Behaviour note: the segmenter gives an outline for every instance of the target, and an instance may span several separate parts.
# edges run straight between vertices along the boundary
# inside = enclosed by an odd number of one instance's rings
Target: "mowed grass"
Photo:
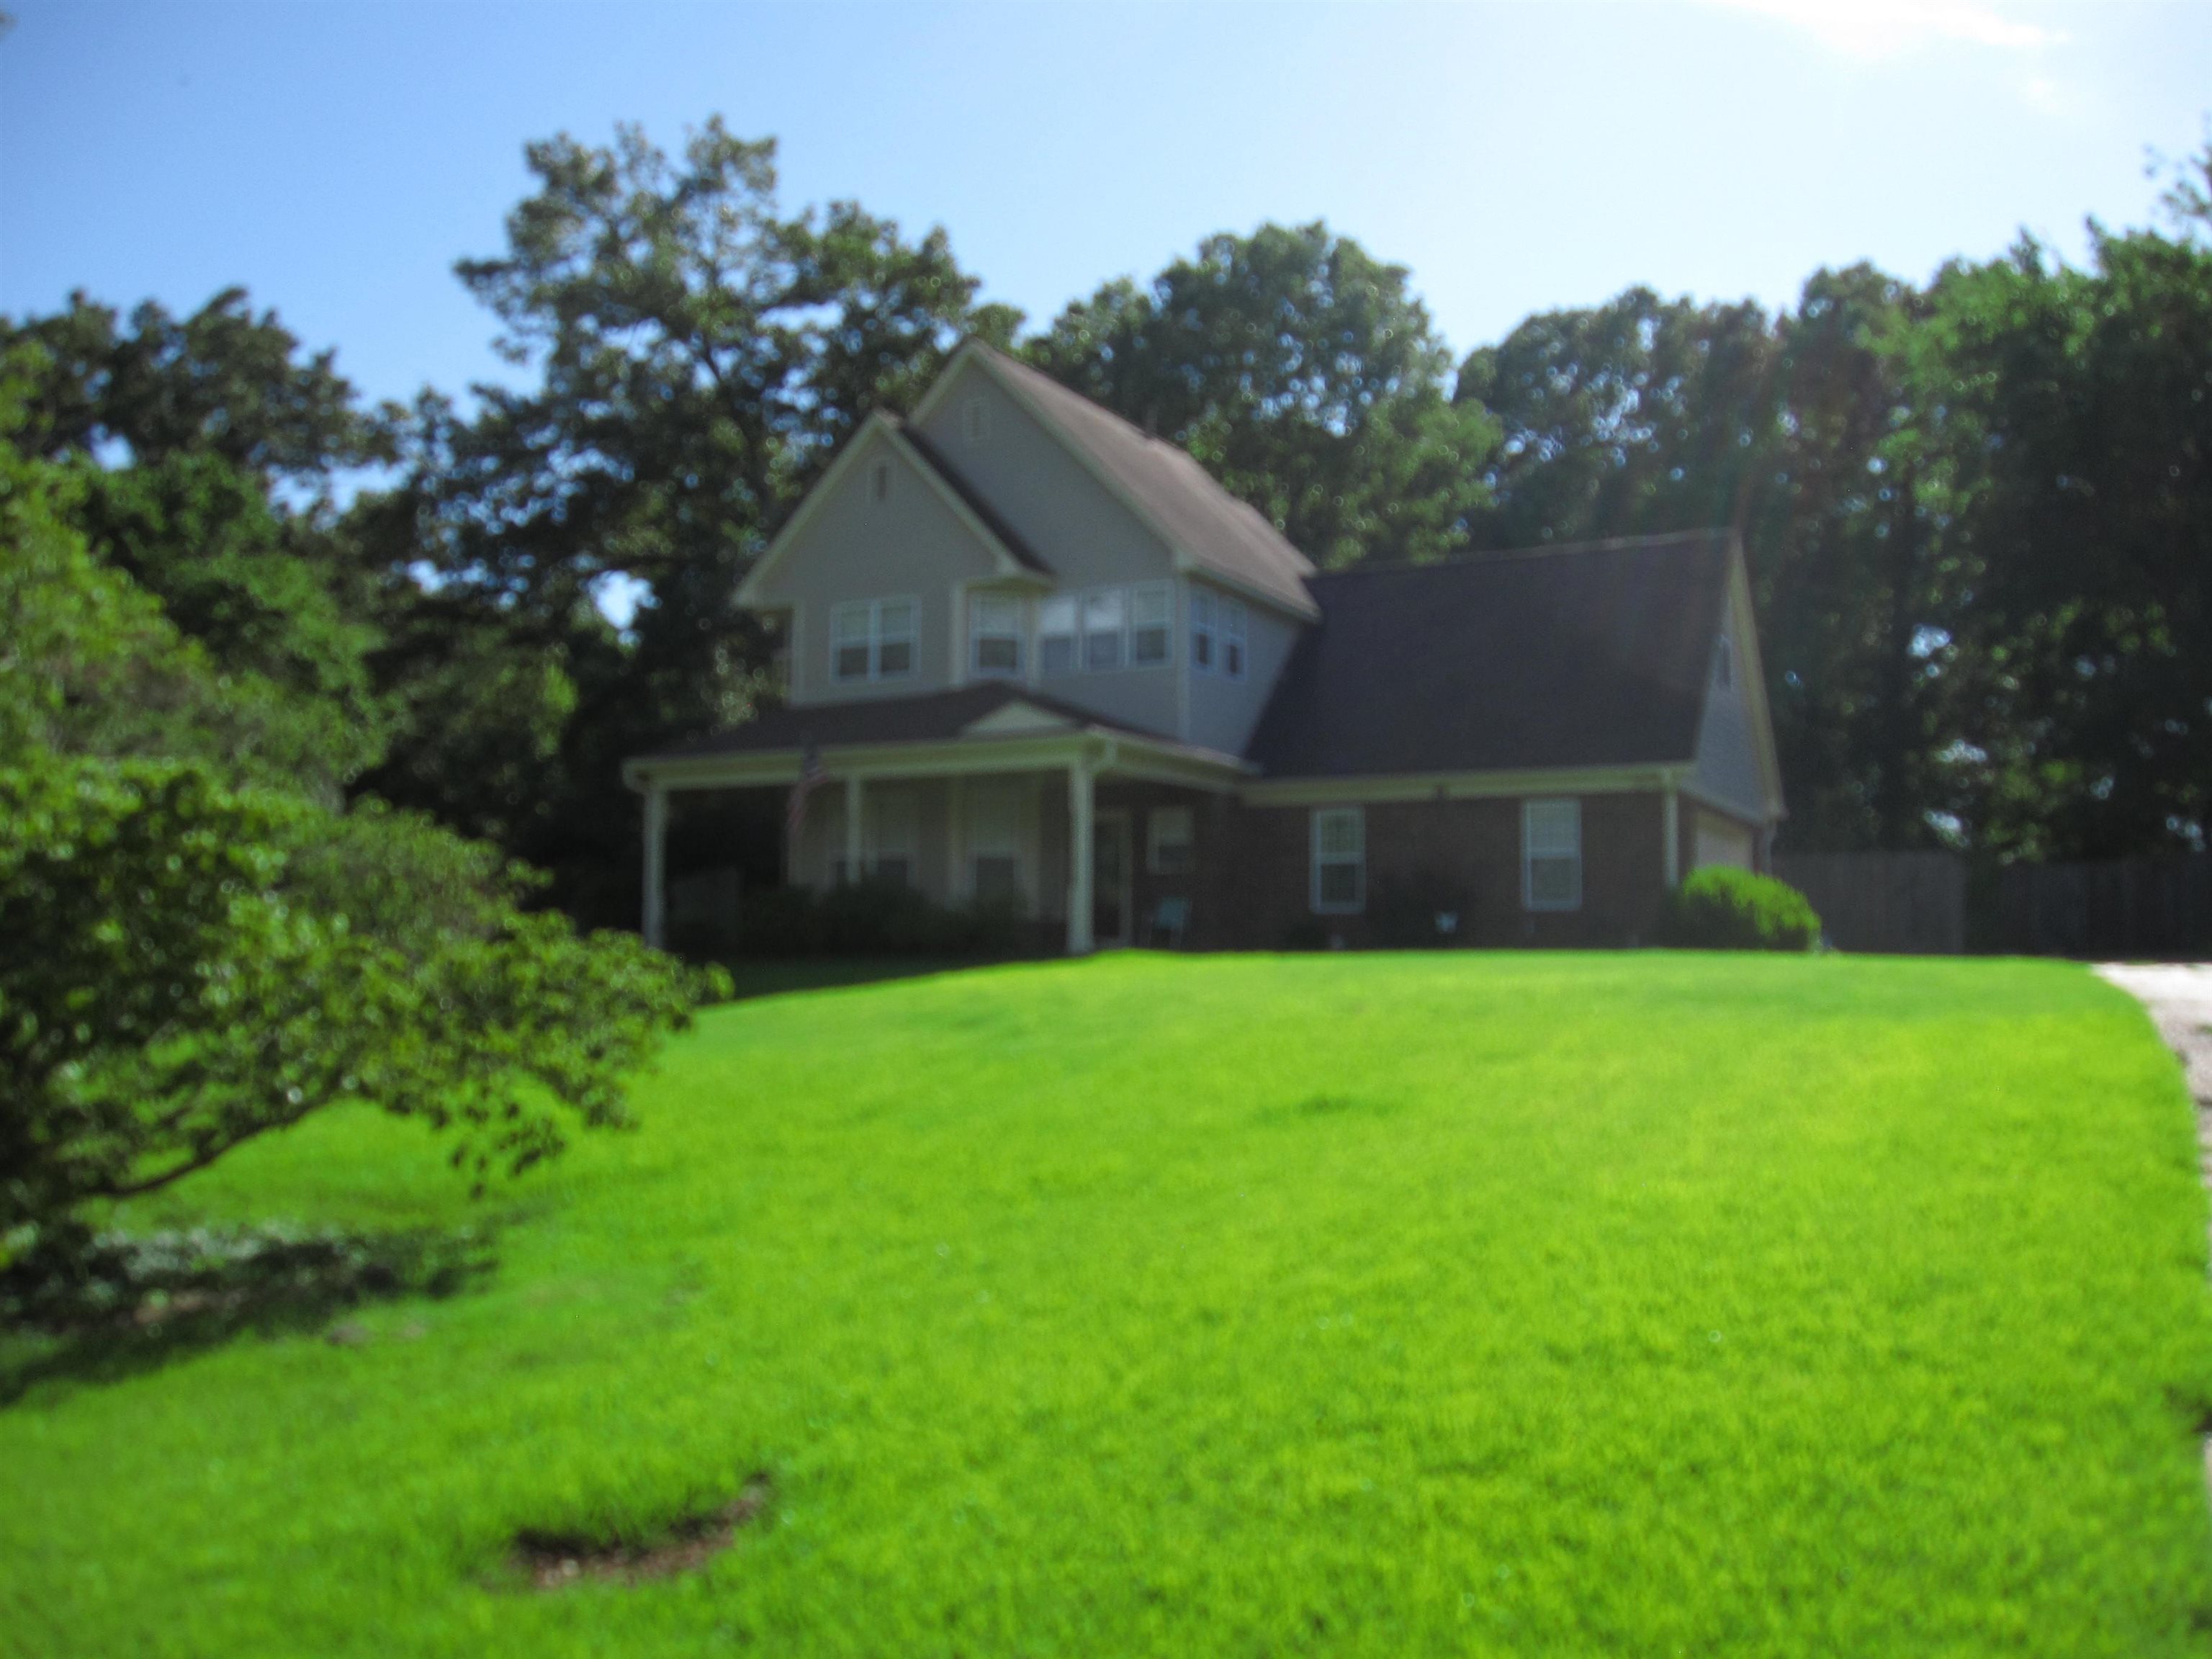
[[[45,1381],[0,1414],[0,1650],[13,1655],[410,1655],[2186,1654],[2212,1646],[2212,1540],[2197,1433],[2212,1399],[2203,1200],[2179,1076],[2135,1006],[2076,967],[2038,963],[1468,954],[1098,961],[994,969],[756,1001],[713,1012],[641,1089],[640,1132],[587,1139],[556,1167],[472,1209],[422,1131],[366,1115],[320,1122],[245,1154],[132,1223],[213,1215],[381,1224],[495,1221],[502,1265],[486,1289],[364,1312],[365,1343],[253,1337],[119,1381]],[[537,1593],[503,1564],[519,1528],[646,1534],[763,1472],[775,1496],[738,1546],[693,1576]]]

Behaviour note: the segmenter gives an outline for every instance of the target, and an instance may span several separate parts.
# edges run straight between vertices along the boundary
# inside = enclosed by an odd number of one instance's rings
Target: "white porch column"
[[[1680,880],[1679,794],[1674,782],[1670,775],[1662,787],[1662,799],[1664,885],[1671,890]]]
[[[658,948],[665,944],[665,853],[667,818],[667,792],[665,785],[647,780],[644,788],[644,804],[641,935],[646,944]]]
[[[864,878],[864,826],[862,815],[864,807],[863,781],[859,775],[848,775],[845,781],[845,853],[848,884],[857,884]]]
[[[1094,811],[1093,777],[1089,757],[1084,755],[1073,763],[1068,769],[1069,868],[1067,889],[1066,950],[1070,955],[1087,954],[1093,949]]]

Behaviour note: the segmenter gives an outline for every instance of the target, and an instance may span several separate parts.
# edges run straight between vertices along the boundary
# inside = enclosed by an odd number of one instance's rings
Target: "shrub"
[[[1681,948],[1803,951],[1817,949],[1820,935],[1820,919],[1803,894],[1777,879],[1729,867],[1710,867],[1696,871],[1668,895],[1657,933],[1661,943]]]
[[[1011,906],[985,902],[945,907],[898,883],[872,880],[818,892],[804,887],[764,889],[745,895],[738,925],[737,955],[750,957],[797,957],[823,955],[910,955],[950,957],[1010,956],[1018,953],[1025,942],[1023,920]]]

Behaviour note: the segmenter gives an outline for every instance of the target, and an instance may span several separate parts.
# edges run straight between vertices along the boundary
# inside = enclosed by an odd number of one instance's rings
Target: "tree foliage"
[[[1124,278],[1070,306],[1027,350],[1034,362],[1077,391],[1188,450],[1232,492],[1265,514],[1319,564],[1334,567],[1369,560],[1432,560],[1467,544],[1469,518],[1487,504],[1481,469],[1496,441],[1496,428],[1480,405],[1451,403],[1446,392],[1450,359],[1401,267],[1384,264],[1319,222],[1302,227],[1263,226],[1250,236],[1214,235],[1142,287]]]
[[[908,406],[966,333],[1009,342],[1016,314],[983,304],[940,230],[915,240],[849,202],[787,215],[777,202],[774,143],[738,140],[714,120],[671,157],[629,127],[605,149],[562,137],[529,147],[535,191],[510,214],[504,253],[460,264],[459,277],[499,320],[502,350],[537,375],[524,389],[479,387],[480,410],[467,419],[434,398],[417,410],[405,489],[363,512],[361,530],[388,564],[420,561],[438,571],[444,608],[416,611],[392,660],[427,676],[405,681],[403,696],[448,718],[415,723],[370,785],[456,822],[509,830],[519,849],[562,875],[565,900],[590,914],[629,915],[635,902],[627,878],[609,890],[603,873],[635,860],[635,816],[614,784],[619,757],[674,732],[743,717],[762,693],[769,645],[732,597],[744,572],[836,449],[872,410]],[[644,586],[629,639],[618,641],[591,603],[609,580]],[[484,699],[439,666],[457,659],[520,690],[520,704]],[[476,763],[489,747],[516,758],[487,775]]]

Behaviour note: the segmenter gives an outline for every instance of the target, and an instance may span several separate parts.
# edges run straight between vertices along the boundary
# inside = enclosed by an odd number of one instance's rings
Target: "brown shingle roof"
[[[1311,579],[1323,617],[1299,641],[1255,732],[1249,754],[1268,776],[1347,776],[1686,763],[1692,757],[1735,544],[1727,532],[1702,532],[1557,547],[1419,566],[1368,567]]]
[[[1316,568],[1261,513],[1231,495],[1186,452],[1146,433],[1032,368],[979,343],[975,349],[988,355],[992,367],[1020,389],[1059,434],[1139,503],[1163,532],[1203,570],[1305,617],[1314,615],[1314,605],[1304,583]]]
[[[955,740],[972,724],[1011,702],[1024,702],[1066,718],[1072,725],[1153,738],[1160,735],[1121,724],[1012,684],[992,682],[908,697],[872,699],[769,710],[746,723],[671,745],[635,758],[646,761],[713,755],[804,749],[810,743],[825,750],[844,746]]]
[[[891,422],[902,438],[929,468],[1000,540],[1016,561],[1028,568],[1045,575],[1052,574],[1051,569],[986,498],[958,474],[921,428],[887,414],[884,418]]]

